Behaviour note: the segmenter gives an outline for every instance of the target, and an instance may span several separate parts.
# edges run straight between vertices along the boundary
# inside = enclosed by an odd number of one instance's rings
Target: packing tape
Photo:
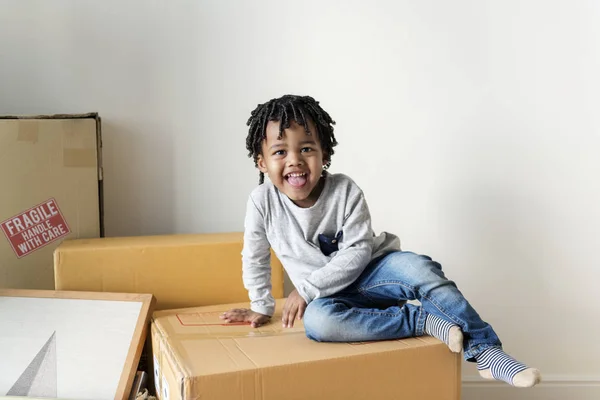
[[[86,125],[87,121],[84,119],[66,119],[61,121],[61,125],[63,133],[63,141],[67,146],[71,143],[79,143],[80,140],[82,140],[82,130]]]
[[[95,149],[63,149],[63,167],[97,167],[97,154]]]
[[[18,123],[18,127],[19,125],[18,131],[17,140],[24,142],[37,143],[39,136],[39,128],[38,121],[23,120]]]

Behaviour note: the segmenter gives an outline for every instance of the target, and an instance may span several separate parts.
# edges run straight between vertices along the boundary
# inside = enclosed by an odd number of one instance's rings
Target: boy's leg
[[[432,261],[429,257],[409,252],[394,252],[369,265],[365,271],[353,285],[359,293],[377,304],[388,304],[400,300],[418,300],[422,305],[421,309],[423,321],[415,332],[416,336],[425,335],[425,323],[427,316],[432,315],[459,326],[465,334],[465,359],[473,361],[475,356],[487,348],[502,346],[501,342],[491,326],[482,320],[479,315],[464,297],[454,282],[446,278],[439,263]]]
[[[360,293],[375,303],[382,303],[400,300],[419,300],[422,305],[422,313],[427,325],[431,315],[433,321],[437,321],[437,317],[457,325],[463,330],[465,337],[464,344],[465,358],[469,361],[476,361],[483,376],[500,379],[518,386],[532,386],[539,382],[539,371],[529,368],[506,355],[501,349],[502,344],[491,326],[483,320],[464,297],[453,282],[446,278],[439,263],[432,261],[429,257],[407,252],[394,252],[369,265],[353,286]],[[422,334],[428,327],[417,324],[416,336]]]
[[[389,304],[383,310],[380,304],[376,304],[361,294],[351,290],[346,290],[334,296],[315,299],[306,308],[303,319],[306,333],[310,339],[323,342],[353,342],[396,339],[417,336],[415,332],[423,332],[426,314],[420,307],[408,304],[401,307],[396,301],[395,305]]]
[[[360,290],[363,281],[371,278],[374,267],[379,264],[377,259],[367,267],[365,271],[353,285],[333,296],[316,299],[308,305],[304,317],[304,324],[308,338],[318,341],[335,342],[386,340],[420,336],[428,334],[444,341],[453,352],[461,352],[463,348],[463,334],[458,326],[427,312],[421,307],[406,303],[405,299],[413,299],[414,297],[404,299],[395,295],[389,296],[381,296],[376,299],[370,297]]]

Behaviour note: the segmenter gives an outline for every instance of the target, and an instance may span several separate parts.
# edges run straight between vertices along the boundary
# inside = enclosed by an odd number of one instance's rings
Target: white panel
[[[114,398],[142,305],[140,302],[36,298],[20,298],[0,297],[0,355],[0,395],[6,394],[53,333],[55,331],[56,351],[57,396],[61,398],[86,399],[105,399]]]

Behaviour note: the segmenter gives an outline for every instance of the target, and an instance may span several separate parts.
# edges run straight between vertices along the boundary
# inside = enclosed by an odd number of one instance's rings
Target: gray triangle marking
[[[8,392],[6,396],[18,396],[57,397],[57,371],[56,348],[56,332],[54,332]]]

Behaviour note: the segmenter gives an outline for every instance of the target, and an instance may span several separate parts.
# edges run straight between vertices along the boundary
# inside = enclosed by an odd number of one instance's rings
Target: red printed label
[[[18,258],[23,257],[69,234],[70,230],[54,198],[44,202],[24,212],[1,223],[0,227],[8,239],[14,251]]]

